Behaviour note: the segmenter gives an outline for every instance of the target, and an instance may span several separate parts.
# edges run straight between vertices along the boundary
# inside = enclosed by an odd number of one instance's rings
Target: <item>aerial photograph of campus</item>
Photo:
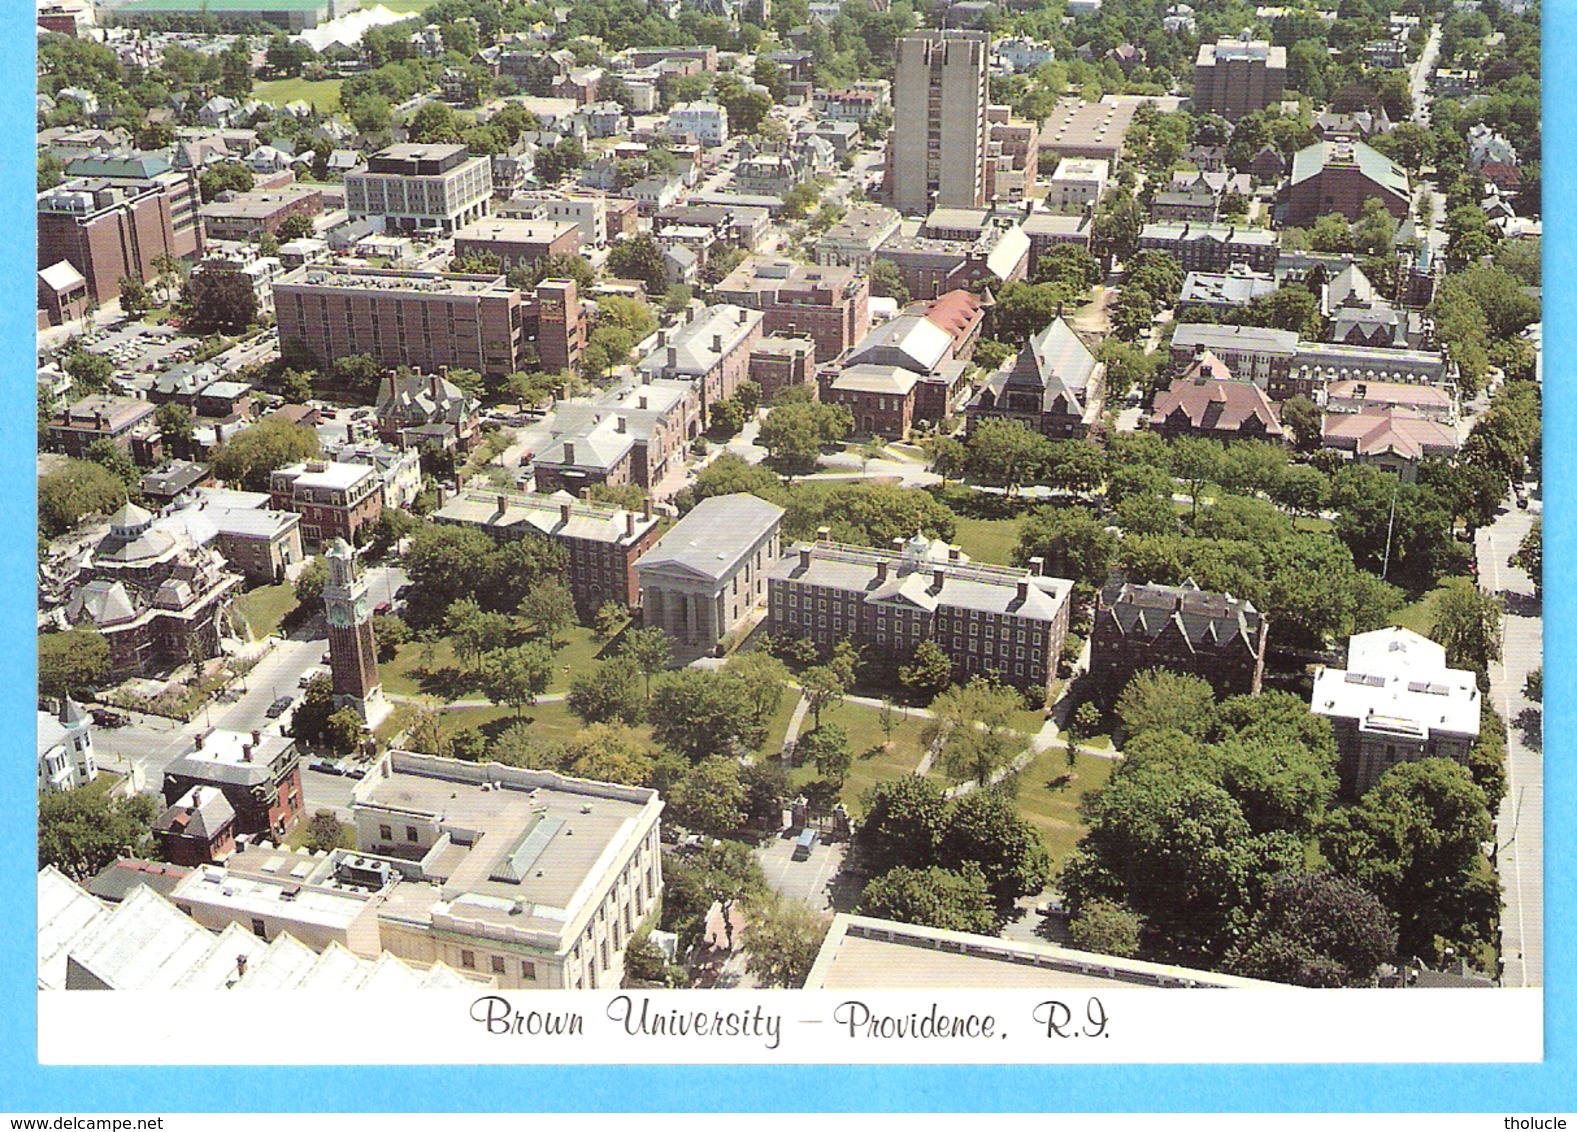
[[[798,988],[1522,988],[1543,986],[1540,3],[1529,0],[457,0],[37,0],[38,990]]]

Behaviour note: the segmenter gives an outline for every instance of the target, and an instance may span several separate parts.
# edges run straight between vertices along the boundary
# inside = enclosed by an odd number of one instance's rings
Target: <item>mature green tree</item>
[[[669,806],[675,820],[692,830],[716,837],[725,837],[745,825],[747,797],[741,778],[741,768],[735,759],[712,755],[697,762],[673,788],[669,798]]]
[[[724,671],[739,680],[744,688],[753,722],[763,728],[780,706],[789,672],[781,661],[764,651],[738,652],[725,663]]]
[[[290,735],[304,743],[315,744],[324,741],[334,709],[332,679],[327,675],[318,675],[309,683],[290,718]]]
[[[830,666],[818,665],[807,669],[799,675],[799,682],[808,707],[812,714],[815,728],[820,728],[822,724],[822,712],[835,703],[840,702],[846,690],[843,679]]]
[[[664,862],[663,927],[679,934],[682,949],[699,943],[704,933],[706,916],[713,903],[721,904],[726,924],[734,905],[751,900],[767,891],[765,877],[750,845],[726,840],[707,847],[698,853]]]
[[[926,747],[938,748],[940,765],[955,779],[974,781],[984,788],[993,775],[1005,767],[1025,744],[1024,736],[1013,729],[1016,713],[1023,705],[1022,696],[1014,689],[983,676],[974,676],[966,686],[949,688],[938,695],[930,705],[930,716],[922,727],[921,738]]]
[[[869,881],[861,897],[860,914],[940,929],[990,935],[999,930],[995,904],[979,866],[969,862],[956,872],[934,866],[924,868],[896,867]]]
[[[115,371],[114,363],[105,355],[93,353],[79,346],[66,355],[62,367],[67,375],[71,377],[75,386],[85,391],[97,391],[106,388]]]
[[[694,761],[710,756],[731,756],[739,750],[758,746],[764,736],[752,716],[749,694],[744,681],[722,672],[686,668],[669,676],[653,690],[648,714],[653,723],[653,735],[657,741]]]
[[[174,452],[181,453],[189,452],[195,426],[194,417],[190,408],[179,402],[171,401],[159,405],[155,412],[155,422],[164,441]]]
[[[573,595],[563,581],[551,576],[540,576],[532,581],[517,606],[516,612],[527,624],[531,625],[538,636],[550,642],[561,631],[575,620],[575,609]]]
[[[617,723],[594,723],[574,734],[565,744],[566,768],[573,776],[590,780],[639,786],[647,784],[655,765],[654,752],[630,727]]]
[[[1022,484],[1037,480],[1050,454],[1050,442],[1018,421],[992,418],[981,421],[971,429],[967,442],[966,470],[971,477],[983,483],[1005,487],[1011,494]]]
[[[670,640],[661,628],[653,626],[628,630],[621,639],[619,654],[630,658],[644,679],[647,700],[651,698],[651,680],[654,675],[665,670],[672,662],[672,652]]]
[[[88,626],[61,632],[44,633],[37,638],[37,670],[39,695],[50,698],[85,696],[100,687],[109,675],[111,658],[108,642],[97,630]]]
[[[1395,918],[1375,896],[1349,879],[1335,874],[1290,872],[1274,878],[1267,901],[1254,918],[1244,937],[1227,958],[1226,967],[1243,976],[1315,987],[1371,986],[1379,964],[1391,960],[1396,953],[1397,929]]]
[[[1010,795],[997,788],[972,790],[954,801],[939,849],[939,864],[956,871],[971,862],[980,867],[999,912],[1005,914],[1019,898],[1041,891],[1049,881],[1050,859],[1036,826],[1020,817]]]
[[[1077,911],[1093,898],[1122,902],[1143,918],[1156,956],[1178,961],[1214,963],[1227,951],[1236,935],[1247,925],[1253,906],[1255,880],[1268,867],[1283,869],[1298,864],[1302,851],[1296,840],[1279,834],[1256,839],[1232,796],[1208,778],[1174,762],[1148,762],[1122,768],[1103,789],[1083,800],[1089,831],[1063,868],[1060,885]]]
[[[906,306],[910,300],[910,295],[903,282],[902,274],[894,261],[886,258],[874,258],[870,266],[869,273],[872,295],[878,297],[890,297],[895,299],[900,307]]]
[[[135,320],[141,319],[152,306],[152,298],[148,287],[139,279],[122,277],[118,283],[121,308],[128,319]]]
[[[930,779],[910,775],[878,782],[863,798],[864,817],[855,829],[853,846],[866,873],[876,875],[904,865],[922,869],[938,863],[940,848],[950,820],[951,804],[940,786]]]
[[[205,203],[213,201],[220,193],[228,191],[239,192],[247,192],[253,188],[254,180],[252,173],[241,162],[220,162],[209,166],[200,174],[199,187],[201,200]]]
[[[928,638],[918,644],[908,664],[901,665],[898,670],[899,681],[915,698],[928,699],[940,693],[952,682],[952,664],[946,653],[933,641]]]
[[[627,655],[621,655],[576,673],[572,678],[567,698],[568,707],[587,724],[614,722],[632,725],[640,722],[644,715],[645,699],[639,667]]]
[[[89,515],[111,515],[127,501],[127,490],[125,482],[100,465],[91,461],[71,459],[54,468],[38,480],[38,509],[40,530],[49,538],[71,531]]]
[[[1192,500],[1192,517],[1197,522],[1201,493],[1206,486],[1216,481],[1221,474],[1224,451],[1220,444],[1210,440],[1190,437],[1178,437],[1171,442],[1171,468],[1173,475],[1182,481],[1185,490]]]
[[[796,761],[813,764],[823,779],[840,787],[853,761],[853,754],[849,749],[847,733],[838,724],[829,722],[818,726],[800,736],[796,751]]]
[[[348,755],[357,749],[362,739],[365,728],[365,722],[359,712],[351,707],[346,707],[331,713],[326,721],[321,738],[330,751],[338,755]]]
[[[517,717],[546,691],[551,681],[553,668],[552,652],[547,646],[536,642],[516,647],[491,650],[484,656],[480,674],[484,694],[497,705],[514,707]]]
[[[1103,899],[1093,899],[1084,903],[1069,924],[1069,944],[1079,950],[1122,957],[1133,957],[1139,953],[1143,924],[1142,918],[1121,903]]]
[[[1542,588],[1542,519],[1536,519],[1520,543],[1517,551],[1508,558],[1508,565],[1522,569],[1530,575],[1536,588]]]
[[[39,800],[38,866],[53,865],[73,880],[84,882],[120,858],[143,850],[157,812],[153,796],[139,794],[129,798],[116,798],[99,791],[77,790],[41,794]]]
[[[854,424],[852,414],[846,406],[813,402],[800,402],[774,406],[760,425],[758,441],[777,461],[794,470],[812,470],[823,447],[839,443],[852,431]]]
[[[1106,584],[1119,541],[1092,512],[1082,508],[1041,508],[1031,513],[1022,523],[1012,560],[1022,567],[1035,557],[1044,559],[1046,572],[1053,576],[1070,578],[1089,591]]]
[[[1117,698],[1116,712],[1130,735],[1139,735],[1148,731],[1174,729],[1201,739],[1208,734],[1212,725],[1215,708],[1213,688],[1197,676],[1181,675],[1160,669],[1151,669],[1135,675]]]
[[[1438,963],[1448,946],[1461,952],[1493,939],[1499,906],[1498,886],[1481,849],[1494,836],[1485,796],[1466,769],[1447,759],[1427,759],[1392,767],[1356,805],[1333,812],[1321,833],[1321,848],[1334,869],[1374,894],[1399,919],[1398,953]]]
[[[1337,793],[1334,753],[1318,754],[1299,742],[1256,739],[1232,739],[1216,745],[1211,752],[1220,784],[1237,800],[1247,821],[1255,834],[1284,830],[1302,837],[1307,835],[1316,825]]]
[[[316,431],[279,419],[268,418],[239,433],[223,443],[213,456],[212,466],[219,479],[238,484],[250,491],[267,491],[272,472],[287,465],[312,458],[318,454],[319,449]]]
[[[749,921],[742,932],[742,944],[746,954],[746,969],[756,978],[758,985],[766,987],[802,988],[832,921],[803,901],[773,894],[757,901],[751,907]]]
[[[948,479],[957,477],[963,472],[968,452],[962,442],[951,436],[938,435],[927,438],[922,444],[930,470],[941,476],[945,487]]]
[[[741,781],[746,793],[745,807],[748,820],[754,825],[765,828],[778,828],[785,805],[794,795],[795,791],[790,774],[778,759],[759,759],[741,771]]]
[[[1484,673],[1501,656],[1503,604],[1498,597],[1483,592],[1468,578],[1449,579],[1435,600],[1430,637],[1446,648],[1448,664]]]
[[[83,458],[102,467],[118,478],[125,485],[129,496],[136,498],[140,491],[141,471],[133,461],[128,451],[108,437],[102,437],[91,442],[83,451]]]
[[[606,268],[611,277],[641,281],[649,294],[662,294],[667,288],[667,273],[662,250],[650,236],[640,235],[619,241],[610,248]]]

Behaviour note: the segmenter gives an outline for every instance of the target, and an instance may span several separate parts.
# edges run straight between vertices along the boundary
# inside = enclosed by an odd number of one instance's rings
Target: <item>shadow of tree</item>
[[[462,670],[452,665],[441,668],[421,670],[418,680],[418,686],[423,693],[432,695],[447,701],[457,700],[476,690],[475,672]]]

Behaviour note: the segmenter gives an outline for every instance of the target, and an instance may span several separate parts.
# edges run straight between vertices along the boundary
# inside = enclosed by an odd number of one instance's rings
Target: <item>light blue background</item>
[[[1545,287],[1547,527],[1546,854],[1558,867],[1547,871],[1545,1064],[1532,1066],[1064,1067],[824,1068],[444,1068],[240,1069],[208,1065],[113,1069],[39,1067],[36,1063],[34,801],[34,620],[35,596],[34,403],[34,117],[33,0],[5,0],[0,7],[0,131],[6,159],[0,170],[0,208],[8,219],[0,284],[0,356],[10,374],[0,426],[0,482],[8,485],[4,543],[0,547],[0,784],[0,848],[9,866],[0,875],[0,903],[6,922],[0,946],[0,1111],[170,1111],[170,1106],[199,1098],[201,1109],[391,1111],[487,1110],[774,1110],[1451,1111],[1526,1112],[1577,1108],[1573,1079],[1572,924],[1572,827],[1574,709],[1570,696],[1574,637],[1571,521],[1577,448],[1571,395],[1577,334],[1569,306],[1577,283],[1577,196],[1571,147],[1577,140],[1577,0],[1558,0],[1545,6]],[[223,1051],[223,1031],[248,1032],[248,1042],[287,1041],[293,1055],[311,1057],[315,1035],[296,1032],[287,1016],[261,1028],[239,1000],[234,1015],[193,1019],[193,1054]],[[1464,1048],[1494,1049],[1495,1033],[1462,1033]]]

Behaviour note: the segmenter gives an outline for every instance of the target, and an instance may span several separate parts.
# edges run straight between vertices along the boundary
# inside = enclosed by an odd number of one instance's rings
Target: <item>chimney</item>
[[[944,587],[946,572],[941,566],[935,566],[932,571],[932,591],[939,591]]]
[[[799,550],[799,562],[801,571],[807,569],[811,566],[812,550],[808,547],[801,547]]]
[[[348,421],[346,427],[346,440],[348,444],[352,444],[356,441],[357,435],[357,426],[355,421]]]
[[[508,498],[503,492],[496,495],[497,512],[501,515],[507,510]]]
[[[816,536],[818,541],[830,541],[830,527],[826,526],[817,527]]]
[[[717,353],[722,353],[722,338],[721,334],[714,334],[712,337],[712,352]]]
[[[741,307],[738,312],[738,318],[737,320],[739,325],[745,325],[748,320],[748,309]]]
[[[625,533],[627,538],[631,538],[635,537],[636,517],[633,512],[625,512]]]
[[[889,576],[890,565],[887,559],[883,558],[878,561],[877,566],[877,579],[878,583],[887,583]]]
[[[616,432],[621,435],[627,432],[627,421],[625,417],[621,416],[616,418]]]
[[[666,364],[669,369],[674,369],[677,365],[677,348],[670,345],[667,349]]]
[[[667,332],[666,328],[659,328],[657,335],[657,347],[665,347],[667,344]]]
[[[261,729],[252,729],[251,734],[253,743],[260,746],[261,742]]]
[[[1016,598],[1017,603],[1022,604],[1027,600],[1030,586],[1030,581],[1026,578],[1020,578],[1016,584],[1017,593]]]
[[[956,546],[948,546],[948,558],[950,562],[956,563],[960,560],[961,554],[960,548]]]
[[[201,787],[193,787],[191,794],[191,804],[187,807],[186,814],[191,815],[196,813],[200,805],[201,797]]]
[[[241,978],[245,976],[247,970],[248,960],[246,954],[238,954],[236,958],[236,974],[237,978]]]
[[[638,405],[639,409],[644,410],[648,409],[648,396],[642,393],[638,398]]]
[[[900,536],[895,536],[892,541],[895,552],[902,554],[905,549],[905,540]]]
[[[643,501],[643,519],[649,521],[653,518],[653,505],[651,499],[648,498]]]
[[[571,516],[571,505],[567,503],[560,503],[560,513],[561,523],[567,524],[570,520]]]
[[[574,446],[573,442],[566,441],[563,445],[564,453],[564,463],[573,465],[575,461]]]
[[[242,748],[242,761],[245,763],[251,763],[253,760],[252,756],[253,748],[250,743],[243,743]]]
[[[207,731],[200,731],[194,737],[194,750],[202,750],[207,736]]]
[[[1045,559],[1039,555],[1028,560],[1028,565],[1031,575],[1039,577],[1044,575]]]

